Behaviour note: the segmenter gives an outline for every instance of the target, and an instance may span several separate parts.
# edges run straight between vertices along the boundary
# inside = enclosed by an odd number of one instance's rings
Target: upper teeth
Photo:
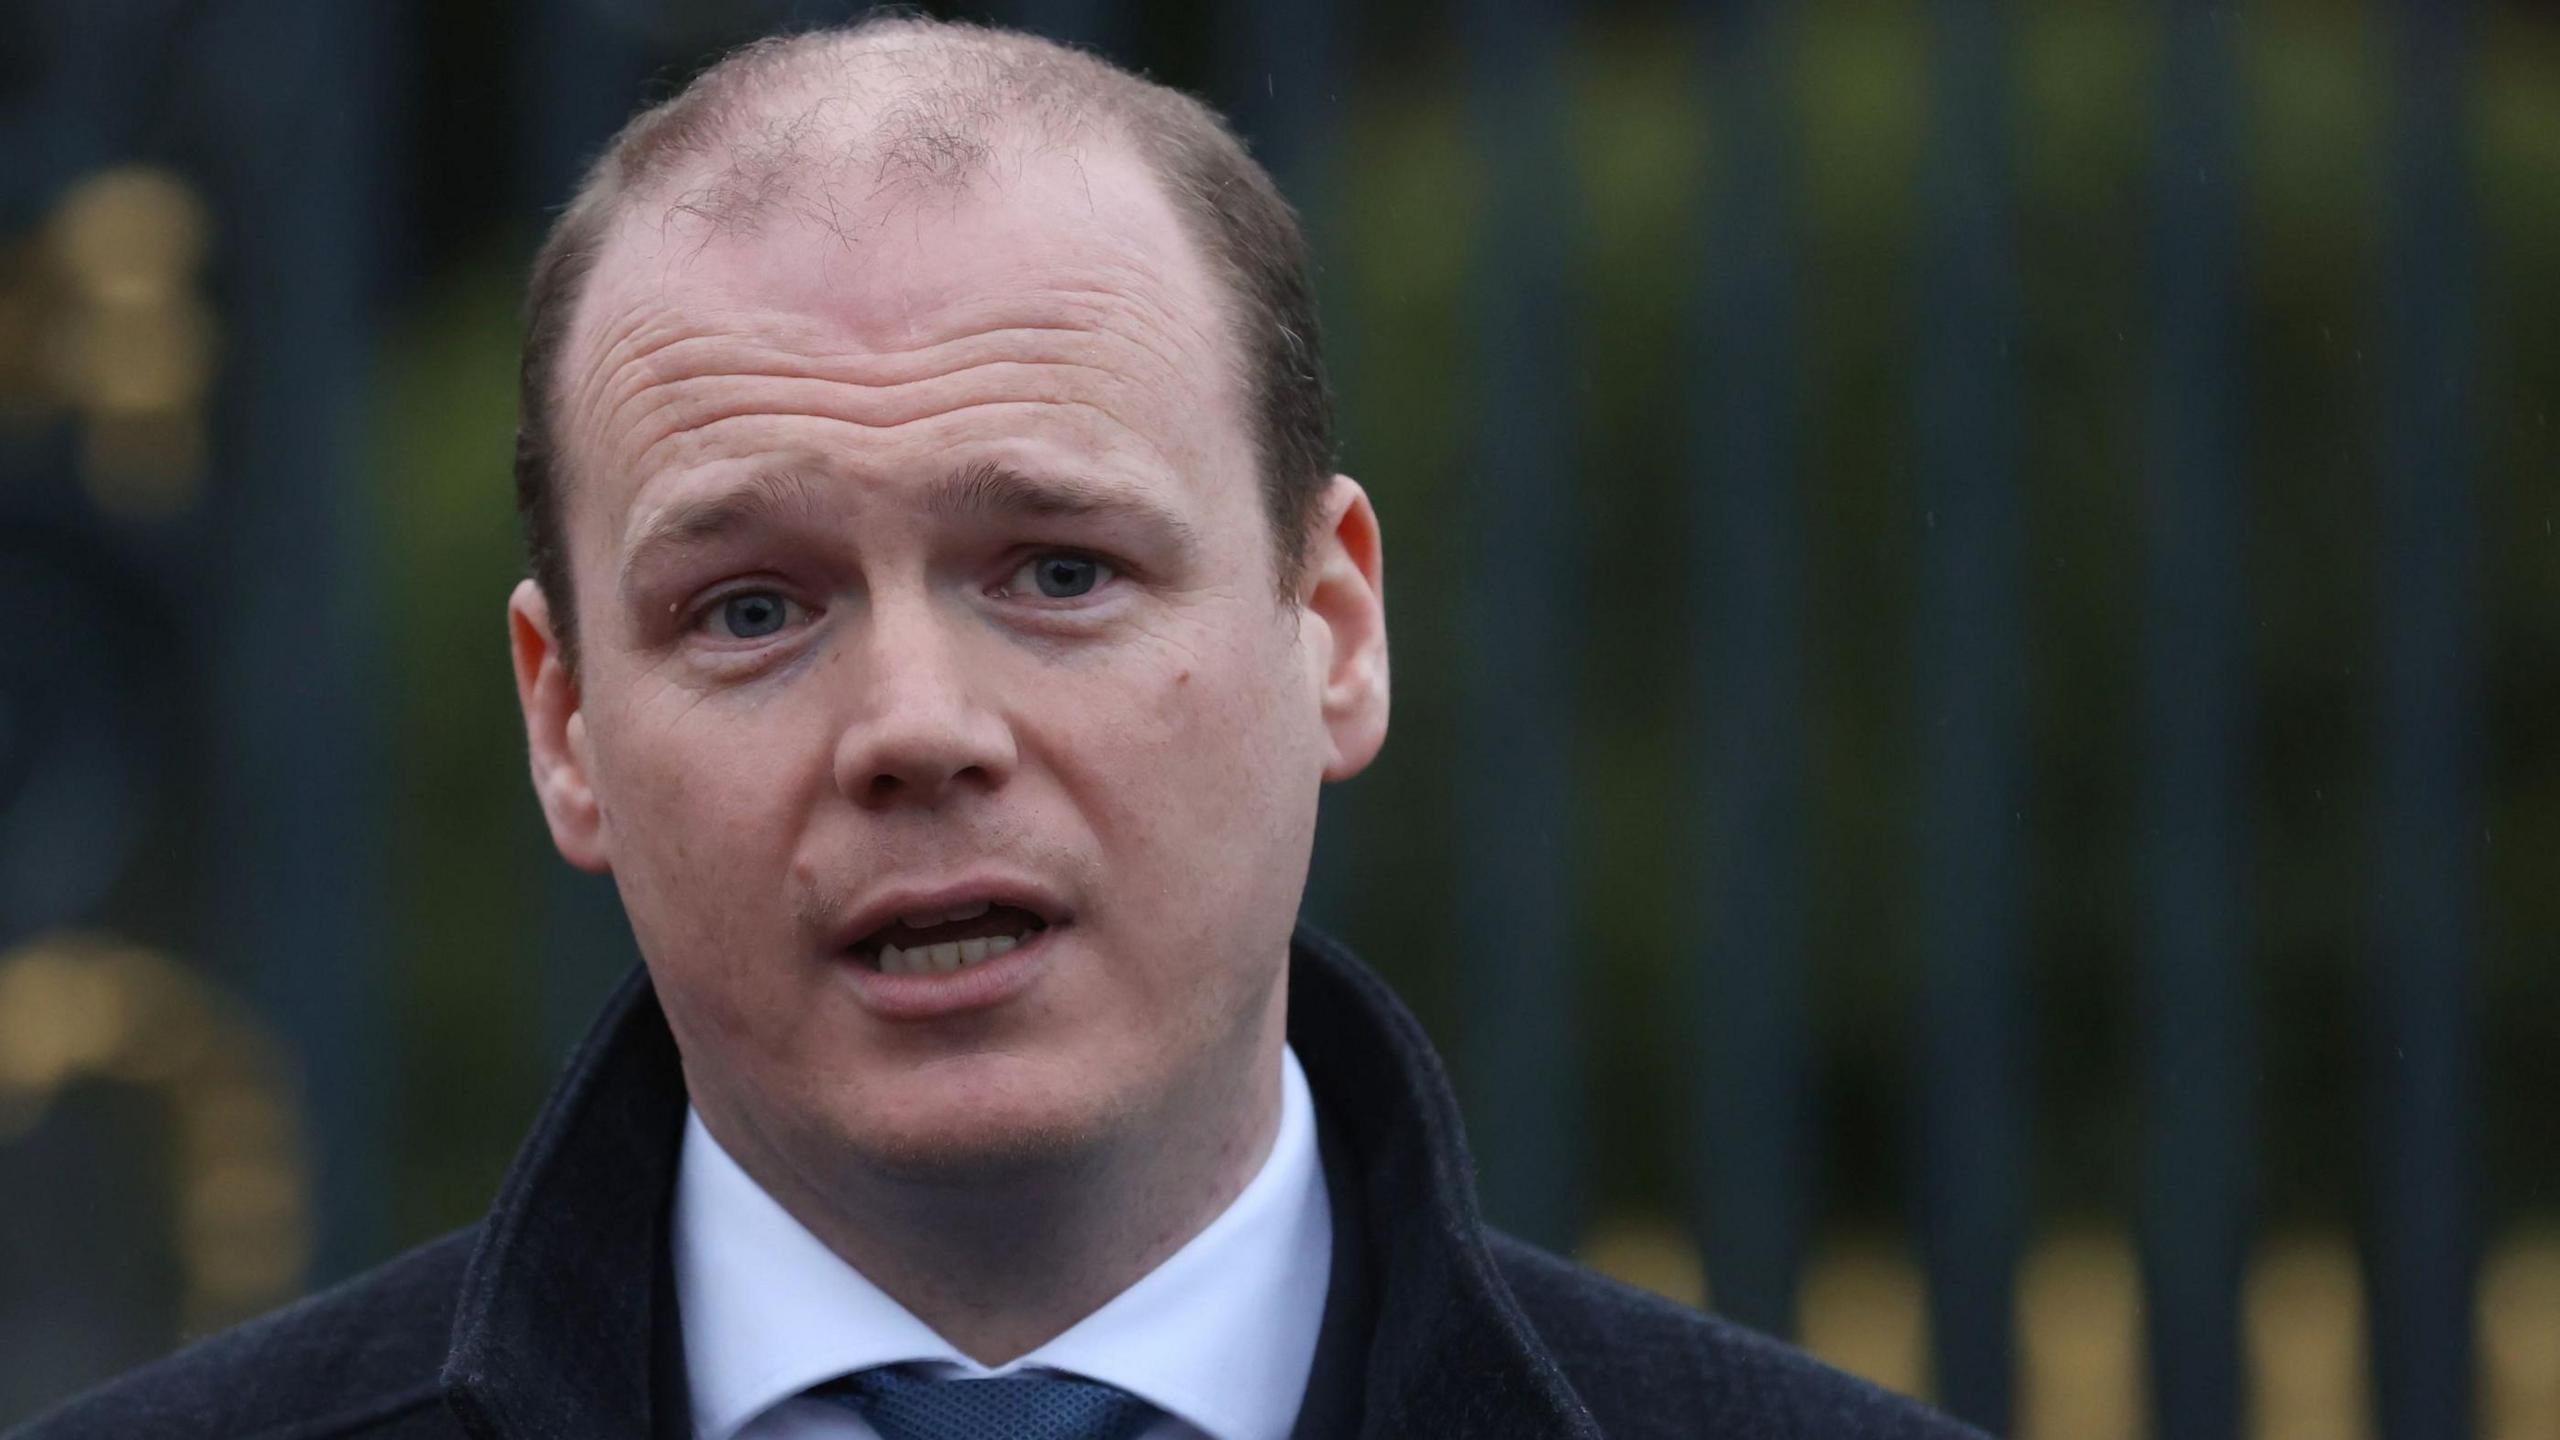
[[[914,974],[947,973],[1006,953],[1020,944],[1025,936],[998,936],[920,946],[904,950],[892,944],[883,944],[879,967],[887,974]]]

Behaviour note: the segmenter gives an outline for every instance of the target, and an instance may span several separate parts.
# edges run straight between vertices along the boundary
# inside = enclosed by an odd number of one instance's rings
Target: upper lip
[[[899,922],[903,916],[947,911],[981,901],[997,906],[1011,906],[1031,913],[1047,925],[1055,926],[1070,918],[1070,911],[1051,889],[1035,881],[1012,877],[976,877],[944,883],[900,885],[875,892],[834,930],[833,948],[838,951],[850,949],[875,932]]]

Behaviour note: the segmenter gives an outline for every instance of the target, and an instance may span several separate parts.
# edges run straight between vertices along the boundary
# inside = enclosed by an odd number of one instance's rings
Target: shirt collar
[[[927,1361],[973,1377],[1052,1367],[1117,1386],[1184,1420],[1215,1440],[1280,1440],[1290,1432],[1304,1393],[1322,1323],[1333,1239],[1311,1095],[1295,1052],[1283,1049],[1282,1115],[1269,1157],[1227,1209],[1159,1266],[1060,1336],[993,1371],[968,1359],[821,1242],[746,1174],[689,1109],[681,1146],[670,1240],[695,1429],[701,1440],[729,1440],[765,1410],[823,1381],[879,1365]]]

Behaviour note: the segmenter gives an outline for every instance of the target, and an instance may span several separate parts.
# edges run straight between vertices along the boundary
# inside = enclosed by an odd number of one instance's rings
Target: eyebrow
[[[995,463],[977,463],[956,472],[936,485],[926,499],[928,513],[943,519],[1014,516],[1117,519],[1155,531],[1186,554],[1196,546],[1196,535],[1188,522],[1157,498],[1144,492],[1079,478],[1032,477]]]
[[[1143,492],[1081,478],[1034,477],[996,463],[982,461],[938,480],[925,496],[926,513],[939,520],[1020,516],[1124,521],[1152,531],[1186,555],[1197,547],[1193,526],[1159,500]],[[626,592],[645,568],[665,557],[767,525],[818,524],[825,505],[819,487],[802,465],[761,469],[723,491],[669,505],[652,515],[630,546],[619,570]]]
[[[767,524],[813,521],[822,509],[818,488],[800,467],[761,469],[727,490],[666,506],[652,515],[628,550],[620,568],[621,583],[627,591],[640,572],[663,555],[675,554]]]

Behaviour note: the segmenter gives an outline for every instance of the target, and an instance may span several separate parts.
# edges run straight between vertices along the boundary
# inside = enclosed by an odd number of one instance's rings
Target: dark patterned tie
[[[900,1367],[886,1367],[850,1375],[812,1392],[857,1410],[887,1440],[1131,1440],[1161,1413],[1141,1399],[1105,1384],[1066,1375],[1028,1372],[991,1379],[943,1381]]]

